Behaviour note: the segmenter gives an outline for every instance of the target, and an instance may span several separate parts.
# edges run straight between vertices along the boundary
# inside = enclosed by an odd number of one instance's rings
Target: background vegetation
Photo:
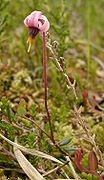
[[[4,0],[0,0],[0,130],[3,135],[13,141],[17,135],[18,143],[25,147],[34,148],[53,156],[64,162],[66,161],[66,155],[54,146],[46,135],[40,130],[42,129],[49,134],[49,126],[47,122],[46,113],[44,105],[44,90],[43,77],[42,54],[42,40],[41,35],[37,36],[30,53],[27,53],[27,45],[26,43],[28,35],[27,29],[24,27],[23,20],[28,14],[34,10],[41,10],[46,15],[49,20],[51,25],[47,39],[53,50],[54,54],[63,70],[68,76],[69,80],[73,84],[76,79],[75,89],[71,86],[67,85],[64,74],[60,72],[56,61],[53,57],[52,53],[47,47],[48,55],[48,102],[51,115],[54,136],[56,141],[64,152],[72,159],[76,173],[83,179],[99,179],[98,176],[80,170],[74,161],[76,150],[81,149],[84,153],[82,160],[83,167],[89,168],[88,157],[90,152],[97,147],[98,157],[94,158],[98,165],[94,170],[94,172],[101,174],[102,179],[104,172],[104,133],[104,52],[104,13],[103,9],[104,5],[104,0],[97,1],[97,0],[89,1],[91,0],[52,0],[20,0],[16,1]],[[0,179],[26,179],[27,177],[21,169],[13,154],[12,146],[2,139],[0,139]],[[41,174],[51,169],[56,167],[56,164],[38,157],[30,155],[26,155],[26,157]],[[44,177],[47,179],[61,178],[66,178],[62,170],[60,169]],[[73,173],[65,167],[64,169],[70,178],[73,178]],[[89,141],[87,133],[90,133],[90,137],[93,137],[96,147]],[[36,127],[37,123],[40,128]],[[76,91],[77,98],[76,99],[75,92]],[[30,121],[34,119],[34,123]],[[87,127],[88,132],[85,131]]]

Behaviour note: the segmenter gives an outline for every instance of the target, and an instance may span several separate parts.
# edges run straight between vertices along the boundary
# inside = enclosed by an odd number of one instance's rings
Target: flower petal
[[[50,25],[50,24],[47,18],[43,15],[41,15],[40,19],[45,23],[41,24],[43,23],[39,23],[39,27],[38,27],[41,32],[45,32],[49,29]]]
[[[41,11],[33,11],[32,13],[25,18],[24,23],[26,26],[27,27],[34,27],[38,28],[38,20],[42,14]]]
[[[28,25],[28,21],[30,16],[29,14],[24,20],[24,23],[26,27],[30,27]]]
[[[34,25],[31,27],[35,27],[38,28],[38,19],[41,17],[42,13],[41,11],[35,11],[31,13],[30,16],[31,16],[30,19],[30,24]]]

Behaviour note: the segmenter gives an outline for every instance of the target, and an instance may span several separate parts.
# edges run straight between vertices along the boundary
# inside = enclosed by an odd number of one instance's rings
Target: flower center
[[[39,29],[34,27],[29,27],[29,37],[30,35],[32,39],[33,38],[39,33]]]

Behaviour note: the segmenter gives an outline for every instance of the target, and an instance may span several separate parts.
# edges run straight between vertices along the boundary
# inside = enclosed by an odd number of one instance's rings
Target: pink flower
[[[50,25],[50,24],[47,18],[45,17],[47,16],[42,15],[42,12],[40,11],[33,11],[32,13],[25,18],[24,23],[27,27],[32,28],[30,27],[35,28],[36,28],[41,32],[45,32],[49,29]]]
[[[50,24],[47,18],[45,17],[47,16],[42,15],[42,12],[40,11],[33,11],[32,13],[25,18],[24,22],[25,26],[29,28],[29,36],[27,42],[28,43],[29,43],[28,53],[30,51],[31,45],[35,36],[40,32],[43,33],[47,32],[50,26]]]

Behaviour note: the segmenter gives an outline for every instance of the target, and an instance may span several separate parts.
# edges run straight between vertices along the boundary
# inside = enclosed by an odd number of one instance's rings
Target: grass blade
[[[35,169],[32,165],[25,157],[19,149],[15,146],[13,147],[15,156],[17,160],[21,167],[28,177],[32,180],[44,180],[43,176]]]
[[[49,155],[40,151],[34,149],[30,149],[22,146],[16,143],[11,141],[12,140],[7,139],[6,137],[1,134],[0,135],[1,139],[2,138],[10,144],[16,147],[22,151],[28,154],[34,155],[40,157],[53,161],[60,164],[64,164],[62,162],[52,156]]]

